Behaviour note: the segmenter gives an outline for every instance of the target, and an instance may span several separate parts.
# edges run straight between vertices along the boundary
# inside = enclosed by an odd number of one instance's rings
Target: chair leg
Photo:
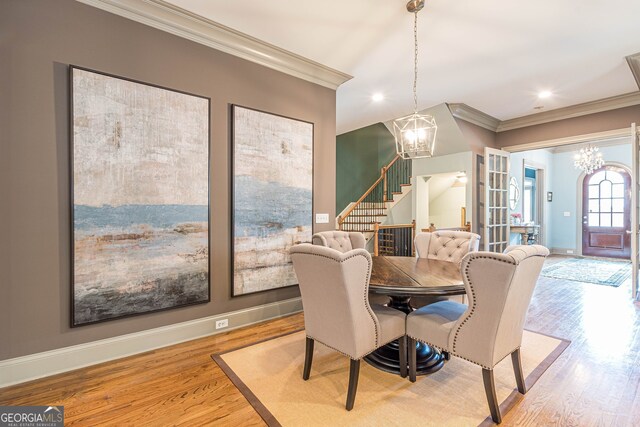
[[[408,358],[409,372],[409,378],[411,382],[416,382],[416,359],[417,355],[416,346],[416,340],[410,337],[407,337]]]
[[[355,360],[351,359],[350,364],[349,381],[347,398],[346,403],[346,410],[351,411],[354,405],[358,382],[360,365],[360,360]]]
[[[501,424],[501,416],[497,399],[495,388],[495,383],[494,379],[493,370],[483,369],[482,372],[485,391],[492,419],[497,424]]]
[[[398,339],[399,351],[400,376],[403,378],[407,378],[407,338],[408,337],[404,336]]]
[[[511,353],[511,357],[515,376],[517,384],[518,390],[521,394],[525,394],[527,392],[525,383],[524,378],[521,359],[520,349],[516,349],[515,351]]]
[[[314,344],[314,340],[308,337],[307,336],[306,341],[305,358],[303,372],[303,380],[307,380],[309,379],[312,362],[313,356]]]
[[[446,351],[443,351],[442,354],[445,360],[448,361],[450,360],[450,353]]]

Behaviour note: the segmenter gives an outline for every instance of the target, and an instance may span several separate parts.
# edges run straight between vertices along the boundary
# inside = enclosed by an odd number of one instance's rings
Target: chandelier
[[[432,157],[434,152],[434,148],[437,130],[437,126],[435,120],[431,115],[422,114],[418,114],[417,91],[418,48],[417,29],[417,21],[418,13],[424,6],[424,0],[412,0],[407,3],[406,8],[410,13],[414,13],[414,78],[413,85],[414,113],[410,115],[394,120],[393,125],[397,152],[403,159],[415,158]]]
[[[585,148],[581,149],[579,154],[576,154],[574,158],[574,166],[578,169],[582,170],[588,175],[592,173],[603,166],[604,162],[603,158],[601,153],[598,153],[598,147],[590,145]]]

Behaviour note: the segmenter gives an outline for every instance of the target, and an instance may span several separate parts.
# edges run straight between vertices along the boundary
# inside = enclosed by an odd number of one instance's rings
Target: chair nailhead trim
[[[321,341],[314,338],[307,334],[306,333],[306,337],[318,342],[331,349],[353,360],[359,360],[363,358],[387,344],[404,336],[404,334],[396,337],[392,339],[387,342],[383,343],[376,347],[370,350],[367,350],[361,358],[356,358],[345,353]]]
[[[368,299],[369,279],[372,267],[372,262],[370,258],[365,258],[368,262],[368,268],[366,273],[365,282],[366,284],[364,288],[364,300],[366,309],[372,320],[374,325],[375,339],[375,345],[378,345],[379,340],[378,325],[377,317],[373,312],[369,303]],[[337,261],[341,263],[353,258],[363,255],[358,254],[354,254],[347,257],[339,261]],[[305,254],[329,259],[337,262],[335,258],[329,257],[324,255],[316,254]],[[374,350],[378,348],[377,346]]]
[[[491,370],[493,369],[492,367],[488,367],[479,363],[459,355],[453,351],[439,347],[422,339],[419,339],[412,336],[409,336],[413,339],[417,341],[421,342],[430,346],[438,349],[441,351],[446,351],[450,353],[452,355],[467,361],[481,367],[485,369]]]
[[[490,259],[499,261],[514,265],[517,263],[500,258],[484,255],[477,256],[479,255],[472,254],[468,259],[466,264],[464,273],[465,277],[465,282],[468,284],[472,294],[473,300],[473,305],[469,313],[458,326],[455,333],[454,337],[453,346],[453,353],[455,353],[457,342],[458,337],[461,330],[464,325],[473,315],[476,309],[476,305],[475,290],[469,276],[469,263],[471,259]]]

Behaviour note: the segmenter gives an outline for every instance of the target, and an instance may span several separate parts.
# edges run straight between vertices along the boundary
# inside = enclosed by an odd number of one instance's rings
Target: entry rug
[[[593,259],[575,258],[571,258],[543,268],[541,275],[547,277],[617,287],[624,283],[631,275],[632,271],[630,262],[609,261]]]
[[[419,376],[416,383],[382,371],[362,362],[355,405],[352,411],[345,411],[349,364],[348,358],[316,342],[310,380],[302,381],[302,370],[305,348],[305,335],[302,331],[282,336],[229,352],[212,356],[269,426],[382,426],[386,425],[465,426],[492,425],[483,385],[481,367],[453,356],[439,372],[426,376]],[[521,352],[526,384],[529,389],[569,345],[569,341],[531,332],[525,330]],[[518,393],[510,357],[506,357],[494,370],[498,400],[503,415],[525,397]]]

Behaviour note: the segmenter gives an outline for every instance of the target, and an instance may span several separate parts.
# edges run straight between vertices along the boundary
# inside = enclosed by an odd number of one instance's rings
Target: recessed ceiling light
[[[543,99],[548,98],[552,96],[552,92],[547,90],[546,90],[538,93],[538,98]]]
[[[384,99],[384,95],[381,93],[376,93],[372,95],[372,100],[375,102],[379,102],[383,100]]]

